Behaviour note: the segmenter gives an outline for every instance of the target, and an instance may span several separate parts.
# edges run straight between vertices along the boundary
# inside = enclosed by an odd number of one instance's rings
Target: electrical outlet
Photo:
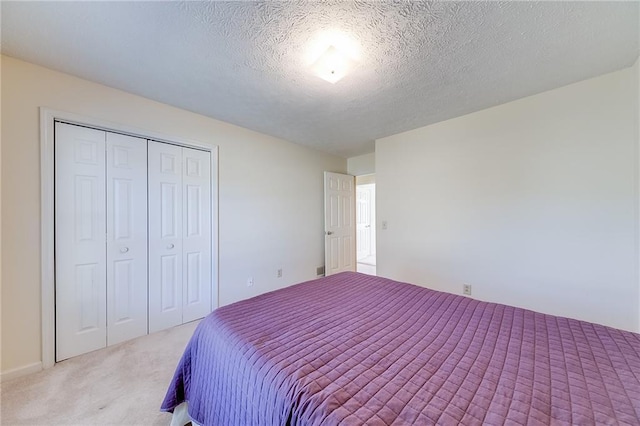
[[[280,278],[283,276],[283,271],[282,269],[278,269],[277,272],[277,277]]]
[[[249,287],[253,286],[254,282],[253,277],[249,277],[247,280],[247,286]]]
[[[463,286],[463,294],[467,295],[471,295],[472,293],[472,287],[470,284],[466,283],[464,283]]]

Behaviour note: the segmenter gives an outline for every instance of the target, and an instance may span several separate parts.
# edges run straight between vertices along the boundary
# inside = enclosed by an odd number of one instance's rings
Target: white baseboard
[[[0,374],[0,382],[5,382],[11,380],[31,374],[38,372],[42,370],[42,362],[36,362],[28,365],[5,371]]]

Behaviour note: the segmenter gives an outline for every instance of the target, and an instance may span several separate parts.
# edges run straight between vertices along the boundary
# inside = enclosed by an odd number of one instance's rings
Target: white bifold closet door
[[[108,132],[107,139],[106,177],[107,183],[107,346],[147,334],[148,289],[147,270],[147,145],[146,140]]]
[[[55,253],[56,275],[56,357],[58,361],[147,333],[147,255],[146,140],[68,124],[55,123]]]
[[[56,123],[55,128],[55,226],[56,322],[56,357],[57,361],[106,346],[106,209],[105,154],[106,132],[86,128]]]
[[[149,332],[157,331],[203,317],[211,311],[211,158],[209,152],[152,141],[148,143],[149,249]]]

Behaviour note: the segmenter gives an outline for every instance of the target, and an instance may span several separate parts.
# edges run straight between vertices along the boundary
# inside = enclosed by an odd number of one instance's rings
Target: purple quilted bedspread
[[[201,322],[183,355],[161,409],[170,411],[182,401],[188,401],[189,414],[197,423],[207,425],[294,425],[515,424],[640,424],[640,335],[584,322],[476,300],[390,280],[353,273],[344,273],[297,285],[220,308]]]

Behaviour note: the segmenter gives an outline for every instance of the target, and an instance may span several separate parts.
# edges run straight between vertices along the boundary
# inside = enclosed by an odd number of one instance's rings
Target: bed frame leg
[[[187,402],[184,402],[174,408],[173,415],[171,421],[170,426],[184,426],[192,422],[189,416],[188,411],[188,407]]]

